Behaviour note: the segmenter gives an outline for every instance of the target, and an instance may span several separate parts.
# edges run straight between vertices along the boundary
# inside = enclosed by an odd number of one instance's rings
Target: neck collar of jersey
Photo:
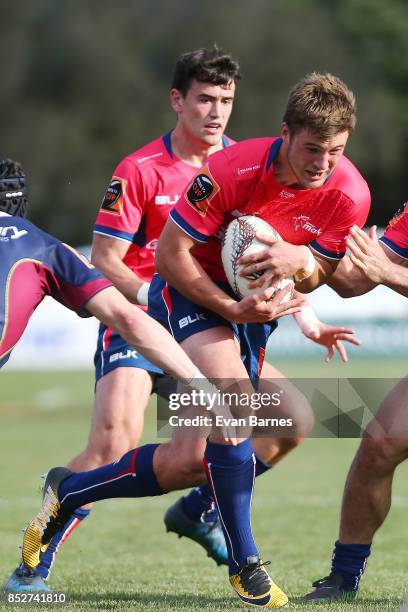
[[[0,217],[5,216],[11,216],[11,215],[3,211],[0,211]]]
[[[268,172],[272,164],[277,157],[281,147],[283,140],[282,138],[277,138],[279,139],[275,140],[271,146],[266,165],[266,172]]]
[[[173,159],[174,159],[172,147],[171,142],[171,135],[173,131],[174,130],[170,130],[170,131],[163,135],[163,142],[168,153],[172,160]],[[222,140],[223,148],[230,146],[230,142],[228,138],[224,133],[222,136]]]

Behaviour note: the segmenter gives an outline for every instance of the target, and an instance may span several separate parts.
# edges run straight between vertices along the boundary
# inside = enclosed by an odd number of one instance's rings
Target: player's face
[[[291,169],[300,187],[304,189],[316,189],[322,186],[327,179],[332,173],[340,160],[347,142],[349,134],[348,131],[342,132],[326,140],[321,140],[314,134],[307,129],[303,129],[291,136],[289,129],[284,124],[282,131],[283,138],[287,145],[287,159]]]
[[[173,89],[170,94],[173,108],[178,114],[178,123],[188,138],[209,146],[218,144],[226,127],[231,114],[235,90],[235,85],[233,81],[226,86],[200,82],[193,80],[185,97],[177,90]]]

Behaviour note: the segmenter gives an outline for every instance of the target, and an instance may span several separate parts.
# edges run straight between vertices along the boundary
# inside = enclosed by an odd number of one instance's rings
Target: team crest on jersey
[[[408,214],[408,202],[406,202],[405,204],[398,209],[390,220],[388,224],[387,229],[393,227],[407,212]]]
[[[208,166],[205,166],[194,179],[187,191],[186,197],[187,201],[201,216],[205,216],[211,199],[217,194],[220,188],[219,187],[211,175]]]
[[[101,205],[101,209],[119,215],[121,214],[123,203],[123,197],[127,182],[126,180],[118,177],[113,177],[107,189],[105,194]]]

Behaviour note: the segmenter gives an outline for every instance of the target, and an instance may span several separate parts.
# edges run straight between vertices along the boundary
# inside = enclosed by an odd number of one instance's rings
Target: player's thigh
[[[131,447],[136,443],[142,434],[144,418],[144,412],[149,401],[153,386],[152,374],[141,368],[121,367],[113,370],[98,380],[96,388],[91,434],[92,443],[97,445],[108,437],[122,438],[123,445]]]
[[[247,379],[248,375],[240,355],[239,345],[231,329],[223,326],[219,326],[204,330],[190,336],[181,342],[181,346],[187,353],[203,374],[209,378],[216,379]]]
[[[261,371],[261,378],[268,379],[280,379],[285,378],[285,375],[276,368],[270,363],[266,361],[264,361]]]
[[[289,419],[293,419],[294,427],[288,430],[287,437],[305,437],[312,430],[314,423],[314,414],[309,402],[301,391],[275,367],[271,363],[264,362],[261,373],[259,385],[259,391],[280,399],[271,406],[260,410],[259,415],[265,417],[274,415],[276,418]]]
[[[408,447],[408,375],[399,381],[389,392],[381,403],[374,418],[367,427],[367,433],[370,437],[379,439],[386,438],[395,439],[395,445],[400,448]]]
[[[167,445],[167,467],[171,467],[172,470],[184,475],[204,472],[203,461],[204,452],[206,445],[206,438],[202,437],[189,435],[185,436],[181,436],[175,435]]]

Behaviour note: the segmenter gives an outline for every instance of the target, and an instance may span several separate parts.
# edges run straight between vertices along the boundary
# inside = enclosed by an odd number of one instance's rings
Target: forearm
[[[144,281],[133,271],[124,264],[123,261],[118,258],[92,256],[92,262],[113,284],[129,301],[136,304],[137,303],[137,294]]]
[[[132,316],[137,317],[137,321],[131,320],[126,320],[119,326],[117,331],[133,346],[150,361],[162,369],[170,375],[174,376],[180,380],[189,380],[193,377],[196,370],[195,366],[187,355],[162,325],[147,315],[141,309],[136,309],[136,313]]]
[[[340,262],[333,274],[330,277],[327,282],[328,286],[332,288],[340,297],[348,298],[364,294],[373,289],[377,285],[364,275],[360,269],[353,265],[349,257],[350,256],[345,256]]]
[[[321,285],[327,283],[333,272],[333,266],[328,262],[319,258],[315,258],[314,267],[313,271],[305,278],[297,281],[297,274],[295,277],[295,286],[296,290],[302,293],[309,293]]]
[[[167,254],[162,252],[157,254],[155,262],[156,268],[159,273],[168,283],[193,302],[206,308],[226,318],[227,318],[229,307],[236,302],[217,286],[211,279],[192,254],[187,250],[182,250]]]
[[[400,265],[391,262],[387,270],[387,275],[383,279],[382,284],[390,288],[403,296],[408,297],[408,269]]]
[[[88,311],[106,325],[115,329],[127,342],[148,359],[169,374],[183,380],[189,379],[193,376],[195,369],[194,365],[186,354],[163,326],[146,314],[140,309],[129,303],[113,286],[100,292],[90,299],[86,306]]]

